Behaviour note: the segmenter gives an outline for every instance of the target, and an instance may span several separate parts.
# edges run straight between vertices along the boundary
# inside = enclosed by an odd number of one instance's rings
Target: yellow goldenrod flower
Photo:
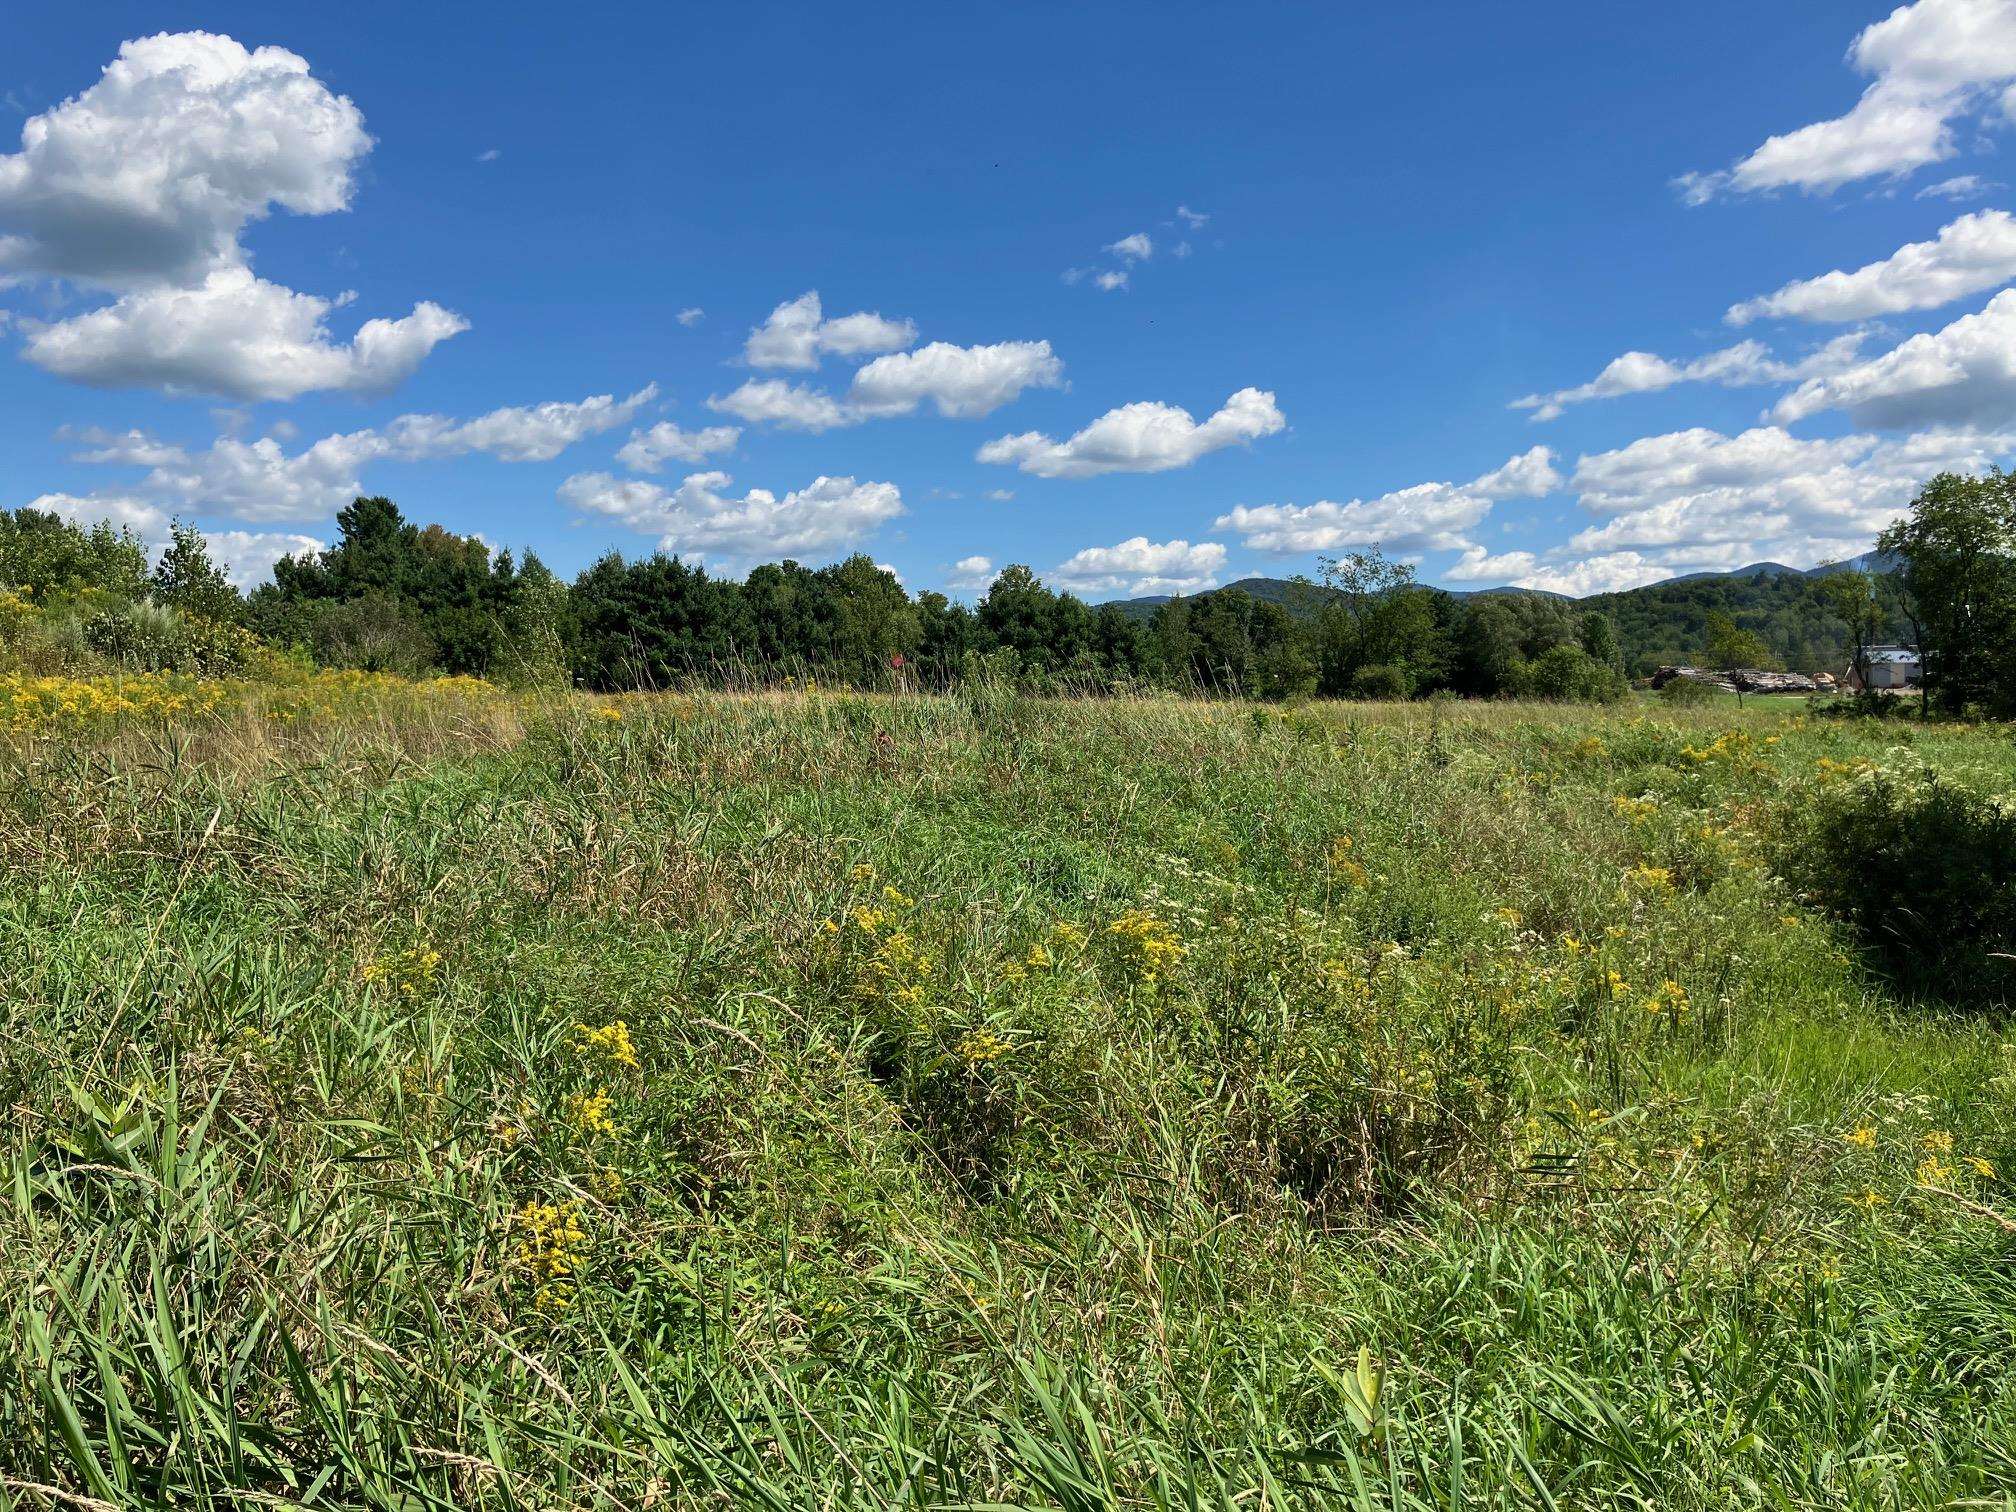
[[[615,1135],[619,1132],[610,1111],[613,1105],[613,1098],[605,1090],[589,1093],[571,1095],[567,1103],[569,1121],[580,1132],[586,1135]]]
[[[998,1061],[1013,1051],[1015,1047],[1012,1042],[991,1030],[981,1029],[965,1035],[957,1045],[956,1052],[969,1066],[976,1067]]]
[[[641,1068],[625,1020],[619,1019],[597,1028],[578,1022],[575,1027],[579,1040],[579,1048],[584,1055],[602,1058],[611,1063],[633,1070]]]
[[[536,1284],[535,1304],[543,1310],[559,1310],[570,1304],[575,1282],[591,1242],[581,1223],[581,1209],[579,1203],[551,1204],[528,1201],[512,1217],[511,1226],[517,1235],[514,1256],[517,1266]]]
[[[1107,926],[1107,934],[1119,943],[1124,957],[1143,986],[1155,984],[1179,963],[1188,950],[1171,925],[1152,912],[1134,908]]]

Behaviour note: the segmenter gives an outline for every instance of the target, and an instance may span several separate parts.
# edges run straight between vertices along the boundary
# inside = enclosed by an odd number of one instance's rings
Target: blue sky
[[[564,17],[455,5],[37,7],[10,22],[0,112],[0,501],[128,521],[156,540],[173,513],[198,521],[251,582],[278,553],[332,537],[334,512],[356,487],[572,573],[606,550],[674,549],[732,574],[787,553],[815,563],[864,549],[911,586],[973,592],[1008,561],[1097,599],[1312,569],[1318,555],[1380,544],[1454,587],[1517,581],[1582,593],[1773,556],[1800,566],[1861,550],[1931,471],[1988,466],[2016,443],[2016,223],[2004,210],[2016,0],[1922,0],[1903,6],[1804,4],[1446,6],[582,7]]]

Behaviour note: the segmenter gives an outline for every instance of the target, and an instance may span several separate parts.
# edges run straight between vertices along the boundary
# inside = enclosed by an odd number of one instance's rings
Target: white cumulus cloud
[[[439,415],[404,415],[387,424],[383,433],[391,455],[409,459],[452,456],[480,451],[508,462],[548,461],[581,440],[626,425],[641,408],[657,398],[657,386],[652,384],[620,400],[606,393],[578,401],[551,401],[537,405],[503,407],[471,420],[459,422]]]
[[[482,453],[510,462],[547,461],[578,441],[625,424],[657,394],[654,384],[621,400],[605,394],[578,401],[501,408],[467,422],[424,413],[400,416],[381,428],[329,435],[292,454],[275,433],[250,440],[226,434],[204,449],[194,451],[136,430],[117,434],[87,431],[71,437],[85,447],[78,459],[91,463],[145,467],[148,473],[129,490],[87,496],[94,500],[130,495],[155,503],[253,522],[310,521],[328,517],[364,491],[362,474],[371,463],[388,460],[416,461]]]
[[[1961,426],[1998,427],[2016,418],[2016,290],[2004,290],[1978,312],[1958,318],[1939,331],[1914,335],[1880,356],[1807,381],[1777,404],[1772,418],[1786,424],[1830,409],[1844,411],[1855,425],[1882,430]]]
[[[1215,586],[1226,562],[1226,548],[1219,543],[1193,543],[1180,539],[1155,544],[1141,535],[1112,546],[1084,548],[1057,566],[1046,576],[1059,587],[1079,594],[1120,591],[1133,595],[1191,593]]]
[[[1941,471],[1979,472],[2005,458],[2016,444],[2016,430],[1934,429],[1890,440],[1861,435],[1806,441],[1775,426],[1760,426],[1731,437],[1703,427],[1653,436],[1579,459],[1570,482],[1584,510],[1599,518],[1523,573],[1503,574],[1521,585],[1577,595],[1626,588],[1687,572],[1729,570],[1759,560],[1777,560],[1801,567],[1860,554],[1906,507],[1924,482]]]
[[[1788,362],[1776,358],[1762,342],[1747,340],[1682,363],[1649,352],[1629,351],[1612,360],[1593,380],[1553,392],[1529,394],[1512,402],[1510,408],[1532,411],[1533,421],[1556,419],[1569,405],[1660,391],[1681,383],[1700,382],[1735,387],[1792,382],[1845,368],[1854,362],[1867,333],[1848,332],[1799,360]]]
[[[1560,487],[1563,478],[1554,465],[1555,455],[1550,447],[1536,445],[1476,479],[1467,486],[1470,491],[1492,500],[1542,497]]]
[[[752,368],[815,370],[826,355],[858,356],[903,349],[916,341],[917,329],[910,320],[890,320],[877,313],[863,312],[826,320],[818,291],[812,291],[778,305],[764,323],[751,330],[744,347],[744,359]]]
[[[1149,234],[1145,232],[1135,232],[1107,245],[1104,249],[1126,263],[1145,261],[1153,256],[1154,244]]]
[[[131,494],[107,492],[79,496],[65,492],[52,492],[29,500],[28,508],[57,515],[73,523],[87,527],[100,523],[108,524],[116,530],[129,530],[153,547],[168,539],[170,516],[156,504]]]
[[[848,392],[847,405],[863,416],[904,415],[929,402],[941,416],[959,418],[981,417],[1016,399],[1026,388],[1060,386],[1064,368],[1047,341],[1013,341],[966,347],[936,341],[917,350],[878,357],[858,370]]]
[[[1156,401],[1137,402],[1114,408],[1062,442],[1036,431],[1001,437],[982,446],[976,456],[981,462],[1019,466],[1023,471],[1044,477],[1081,478],[1116,472],[1157,472],[1187,466],[1209,452],[1274,434],[1285,428],[1286,421],[1272,393],[1249,387],[1234,393],[1220,410],[1200,423],[1184,408]]]
[[[961,418],[981,417],[1008,403],[1030,387],[1058,387],[1062,381],[1063,365],[1045,340],[962,347],[937,341],[915,351],[894,353],[874,359],[858,370],[844,397],[777,379],[750,380],[725,396],[710,397],[708,407],[756,423],[768,423],[791,429],[822,431],[910,413],[928,402],[941,416]]]
[[[318,388],[381,392],[403,381],[439,342],[468,328],[462,317],[424,300],[405,317],[366,319],[347,342],[332,338],[326,319],[341,301],[296,292],[253,275],[240,239],[248,225],[279,208],[303,215],[333,214],[349,206],[357,165],[372,146],[356,106],[313,78],[304,59],[279,47],[246,48],[229,37],[193,31],[128,41],[94,86],[24,124],[20,152],[0,158],[0,278],[56,278],[116,295],[112,304],[55,323],[22,321],[28,359],[57,375],[100,387],[153,387],[173,393],[208,392],[236,399],[286,399]]]
[[[741,429],[731,426],[709,426],[690,432],[670,422],[659,422],[647,429],[634,432],[617,454],[618,460],[629,470],[656,473],[668,459],[698,464],[714,453],[731,450],[740,439]]]
[[[997,574],[997,569],[988,557],[981,555],[970,555],[954,563],[945,581],[947,587],[968,590],[983,589],[990,585]]]
[[[1245,548],[1277,555],[1297,555],[1373,546],[1404,555],[1441,550],[1473,551],[1469,535],[1499,500],[1544,496],[1562,485],[1550,449],[1536,446],[1467,483],[1430,482],[1399,489],[1370,500],[1356,499],[1343,503],[1323,499],[1308,505],[1276,504],[1238,507],[1214,520],[1214,529],[1239,533]]]
[[[785,428],[818,432],[859,423],[864,417],[852,411],[824,391],[775,379],[748,381],[724,396],[712,396],[706,401],[709,408],[754,423],[770,423]]]
[[[107,306],[52,324],[24,322],[27,359],[53,374],[99,388],[147,387],[173,394],[210,393],[240,400],[285,400],[313,390],[387,391],[404,381],[439,343],[469,328],[466,319],[431,302],[421,302],[408,317],[367,320],[347,343],[333,340],[325,320],[335,302],[258,279],[247,268],[233,267],[216,270],[197,288],[160,288],[126,294]]]
[[[276,46],[249,50],[228,37],[193,31],[126,42],[96,85],[24,124],[20,153],[0,158],[0,272],[60,277],[112,289],[198,284],[214,269],[242,261],[238,239],[248,222],[265,217],[274,206],[312,216],[348,208],[356,166],[372,145],[357,107],[313,78],[304,59]]]
[[[580,474],[567,479],[560,488],[560,499],[578,510],[614,518],[639,533],[657,536],[660,549],[697,559],[742,564],[777,558],[834,555],[905,512],[896,484],[821,476],[808,486],[779,497],[764,489],[752,489],[738,498],[726,492],[732,481],[728,474],[712,471],[688,475],[675,490],[639,479],[619,479],[605,473]]]
[[[242,590],[248,590],[270,579],[277,561],[318,553],[328,548],[324,541],[305,534],[227,530],[204,532],[211,556],[224,571],[228,580]]]
[[[2016,279],[2016,218],[2002,210],[1986,210],[1962,216],[1941,229],[1933,240],[1907,244],[1888,257],[1852,271],[1832,271],[1816,278],[1789,283],[1772,293],[1730,307],[1725,320],[1739,326],[1759,318],[1793,318],[1819,322],[1860,320],[1890,314],[1934,308]]]
[[[1849,49],[1849,64],[1873,80],[1849,113],[1772,137],[1726,171],[1684,174],[1676,183],[1685,199],[1698,204],[1719,195],[1791,188],[1823,194],[1851,182],[1874,177],[1899,177],[1956,153],[1955,124],[1994,105],[1994,87],[2016,78],[2016,4],[2010,0],[1916,0],[1861,31]]]

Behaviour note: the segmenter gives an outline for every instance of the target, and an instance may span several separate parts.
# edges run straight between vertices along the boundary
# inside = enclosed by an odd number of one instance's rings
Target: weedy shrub
[[[1680,709],[1700,708],[1717,701],[1717,690],[1705,682],[1689,677],[1673,677],[1658,689],[1658,696],[1669,707]]]
[[[2016,1001],[2016,795],[1987,796],[1910,758],[1879,762],[1864,758],[1845,763],[1821,757],[1818,777],[1784,816],[1778,857],[1787,877],[1848,926],[1872,963],[1907,995],[1972,1008],[2005,1007]]]
[[[189,635],[180,614],[166,605],[144,601],[97,613],[84,623],[84,634],[95,653],[117,666],[148,672],[191,670],[194,658]]]

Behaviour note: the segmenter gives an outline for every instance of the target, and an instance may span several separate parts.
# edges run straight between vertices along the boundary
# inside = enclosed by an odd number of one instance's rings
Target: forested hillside
[[[1824,596],[1828,567],[1804,572],[1771,564],[1733,574],[1701,574],[1574,601],[1555,594],[1509,588],[1467,593],[1437,590],[1468,604],[1484,598],[1536,599],[1573,606],[1575,613],[1600,612],[1614,621],[1625,672],[1641,676],[1661,666],[1708,659],[1711,615],[1719,614],[1761,639],[1775,662],[1792,671],[1841,673],[1851,654],[1848,632]],[[1294,579],[1247,578],[1214,593],[1239,592],[1257,603],[1277,604],[1297,615],[1315,615],[1336,592],[1316,583]],[[1117,607],[1145,624],[1174,599],[1158,596],[1124,600]],[[1887,620],[1878,639],[1909,640],[1909,627],[1899,616]],[[1194,595],[1192,603],[1212,595]]]
[[[1776,660],[1792,671],[1841,673],[1852,655],[1847,629],[1825,600],[1824,576],[1760,572],[1745,576],[1719,576],[1659,584],[1580,600],[1583,607],[1607,614],[1616,625],[1628,669],[1640,673],[1657,666],[1701,659],[1709,643],[1709,615],[1719,613],[1761,638]],[[1909,640],[1909,627],[1900,618],[1887,621],[1881,639]]]

